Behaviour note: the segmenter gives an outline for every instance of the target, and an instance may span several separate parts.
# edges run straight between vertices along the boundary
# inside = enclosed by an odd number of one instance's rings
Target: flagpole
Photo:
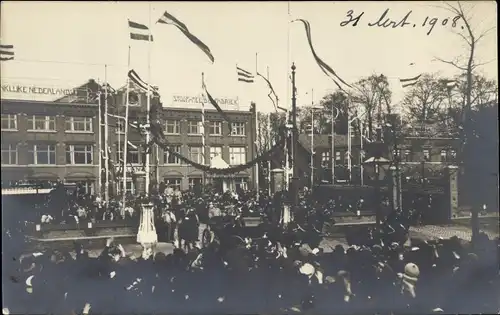
[[[123,152],[121,153],[123,154],[122,158],[123,162],[122,171],[122,203],[121,214],[123,218],[125,215],[126,190],[127,180],[127,166],[128,144],[128,132],[129,128],[128,124],[129,118],[129,104],[130,84],[130,80],[127,74],[126,98],[125,111],[125,128]],[[129,44],[128,51],[128,70],[130,70],[130,62],[131,48]]]
[[[255,126],[256,130],[255,137],[255,144],[256,152],[258,149],[258,141],[260,140],[260,136],[259,123],[258,118],[257,103],[254,98],[255,121]],[[256,195],[258,199],[260,194],[259,167],[259,163],[255,163],[255,174],[256,194]],[[258,70],[258,52],[256,52],[255,57],[255,70],[257,76]]]
[[[363,147],[364,139],[364,124],[360,118],[359,122],[360,126],[360,170],[360,182],[362,187],[364,184],[364,169],[363,165],[364,159],[364,150],[363,152],[364,145]]]
[[[268,131],[267,129],[268,137],[268,149],[269,151],[272,147],[271,138],[271,113],[269,113],[267,117],[268,118],[267,121]],[[267,175],[268,185],[268,191],[269,197],[271,194],[271,160],[269,157],[267,162],[268,166],[268,171]],[[270,77],[269,72],[269,65],[267,68],[267,76],[268,82]],[[277,104],[276,104],[277,106],[279,105]]]
[[[290,65],[291,61],[291,37],[290,24],[291,16],[290,1],[287,1],[287,67]],[[288,150],[289,152],[288,140],[285,142],[284,154],[285,152],[285,182],[286,190],[289,191],[290,177],[289,175],[290,171],[289,155]],[[287,95],[286,100],[286,109],[287,109],[285,121],[287,125],[290,120],[290,98],[291,92],[290,94],[291,88],[290,90],[291,83],[290,74],[287,68],[286,75],[287,88],[286,91]],[[286,137],[288,139],[288,132],[287,130]]]
[[[201,105],[201,130],[200,130],[202,138],[202,153],[203,165],[205,165],[206,144],[205,133],[205,110],[204,103],[202,100]],[[206,175],[204,170],[202,173],[202,191],[203,193],[206,183]],[[204,88],[204,74],[202,71],[202,92]]]
[[[149,16],[148,25],[148,55],[147,59],[148,67],[147,102],[147,119],[146,124],[150,127],[150,116],[149,114],[151,106],[150,88],[151,82],[151,68],[150,64],[151,54],[151,4],[149,1],[148,12]],[[150,192],[150,153],[148,149],[145,156],[146,161],[145,162],[145,191],[147,197]],[[146,132],[146,142],[148,146],[150,142],[150,132]]]
[[[102,195],[102,141],[102,135],[103,137],[102,130],[103,125],[102,120],[102,108],[101,110],[102,103],[101,96],[101,92],[100,90],[97,92],[98,96],[98,145],[99,147],[97,151],[98,155],[98,188],[97,186],[98,192],[98,196],[101,197]]]
[[[108,98],[107,75],[107,65],[105,65],[105,101],[105,105],[104,103],[105,108],[105,112],[104,119],[105,129],[104,134],[105,138],[104,142],[105,142],[104,154],[106,158],[105,169],[106,173],[105,174],[105,200],[107,205],[109,201],[109,156],[108,152],[109,142],[109,135],[108,112]]]

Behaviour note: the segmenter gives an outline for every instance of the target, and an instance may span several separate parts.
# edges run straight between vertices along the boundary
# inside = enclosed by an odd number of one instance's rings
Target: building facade
[[[94,97],[64,97],[53,102],[43,102],[2,99],[1,116],[2,160],[2,187],[8,186],[14,182],[23,181],[47,181],[64,180],[65,182],[82,184],[91,193],[102,190],[103,183],[98,179],[106,179],[106,174],[99,173],[99,168],[101,153],[107,150],[117,172],[120,168],[118,161],[123,160],[125,136],[125,120],[118,117],[124,117],[127,89],[123,88],[108,96],[108,136],[106,145],[104,126],[99,127],[99,106]],[[166,137],[172,149],[193,161],[201,164],[210,165],[211,158],[218,155],[227,163],[226,167],[233,165],[245,164],[256,156],[255,137],[255,106],[250,106],[249,110],[228,110],[221,106],[231,121],[231,125],[221,117],[219,113],[210,109],[205,109],[205,125],[201,127],[201,109],[161,107],[159,115]],[[217,182],[216,176],[206,174],[172,155],[162,148],[154,148],[150,156],[150,167],[153,178],[183,190],[188,189],[199,183]],[[127,169],[129,173],[126,190],[133,192],[135,188],[130,176],[132,171],[144,167],[146,150],[144,136],[128,125],[128,140]],[[146,97],[131,86],[129,97],[129,122],[144,120],[146,116]],[[250,168],[232,176],[233,187],[252,188],[255,176],[254,170]],[[111,191],[118,192],[122,189],[121,178],[115,178],[109,172],[108,177]],[[92,79],[86,86],[90,92],[95,91],[99,88]],[[205,147],[203,147],[202,134],[204,129]],[[102,170],[105,164],[101,159]]]

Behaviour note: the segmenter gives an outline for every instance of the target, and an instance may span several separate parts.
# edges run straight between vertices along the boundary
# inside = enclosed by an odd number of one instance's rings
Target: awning
[[[72,174],[68,174],[65,178],[66,181],[93,181],[97,178],[96,177],[94,174],[86,173],[70,173]]]

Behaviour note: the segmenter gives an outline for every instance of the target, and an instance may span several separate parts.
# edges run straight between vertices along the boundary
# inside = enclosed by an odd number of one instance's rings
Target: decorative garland
[[[252,167],[257,164],[268,159],[276,152],[283,149],[285,144],[286,138],[282,136],[278,140],[277,144],[275,145],[269,150],[258,156],[254,159],[244,164],[239,165],[223,169],[209,167],[209,166],[197,163],[172,150],[170,147],[171,146],[167,141],[160,126],[156,124],[152,124],[150,128],[153,136],[152,142],[163,148],[165,150],[182,161],[198,169],[211,174],[224,175],[235,174],[242,171]]]

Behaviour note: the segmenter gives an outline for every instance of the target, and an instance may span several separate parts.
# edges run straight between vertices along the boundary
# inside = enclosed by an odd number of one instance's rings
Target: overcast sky
[[[251,99],[256,100],[260,111],[269,111],[273,108],[267,98],[267,88],[261,80],[254,86],[237,82],[235,64],[254,72],[256,65],[256,53],[258,53],[258,71],[264,74],[269,65],[270,77],[283,106],[288,103],[287,75],[292,60],[297,66],[296,80],[300,105],[311,103],[310,91],[313,87],[315,102],[336,86],[321,71],[315,62],[308,45],[303,24],[287,22],[291,19],[302,18],[310,21],[313,44],[318,55],[349,83],[375,73],[382,73],[389,77],[396,104],[403,94],[397,78],[414,76],[422,72],[439,72],[446,77],[456,75],[458,71],[451,66],[432,61],[435,55],[447,60],[464,54],[465,48],[462,40],[452,32],[452,14],[437,7],[438,2],[290,2],[290,17],[287,2],[157,2],[149,4],[145,2],[13,2],[3,1],[1,5],[1,43],[15,46],[15,61],[2,62],[2,84],[18,84],[48,87],[70,88],[94,78],[104,82],[107,63],[107,79],[113,87],[118,87],[126,83],[128,46],[131,45],[131,65],[146,81],[148,77],[148,42],[130,41],[127,19],[147,25],[150,20],[154,41],[151,46],[151,82],[159,86],[164,105],[170,105],[173,95],[196,95],[201,93],[201,73],[204,72],[209,91],[217,97],[238,97],[243,108]],[[209,46],[215,58],[214,64],[173,25],[154,24],[166,10],[186,24],[192,33]],[[497,42],[495,29],[479,46],[477,54],[480,61],[495,60],[480,69],[488,78],[497,79]],[[479,31],[496,26],[496,2],[478,2],[473,9],[472,25]],[[409,25],[403,28],[368,27],[368,22],[376,22],[386,9],[390,9],[387,16],[399,22],[410,10]],[[357,26],[339,26],[351,8],[355,16],[364,12]],[[430,26],[422,26],[426,17],[439,19],[431,33],[427,36]],[[14,98],[12,94],[3,94],[2,98]],[[463,23],[459,21],[455,30],[459,31]],[[447,17],[449,21],[445,27],[441,25]],[[291,44],[288,50],[288,28]],[[464,3],[467,8],[472,4]]]

